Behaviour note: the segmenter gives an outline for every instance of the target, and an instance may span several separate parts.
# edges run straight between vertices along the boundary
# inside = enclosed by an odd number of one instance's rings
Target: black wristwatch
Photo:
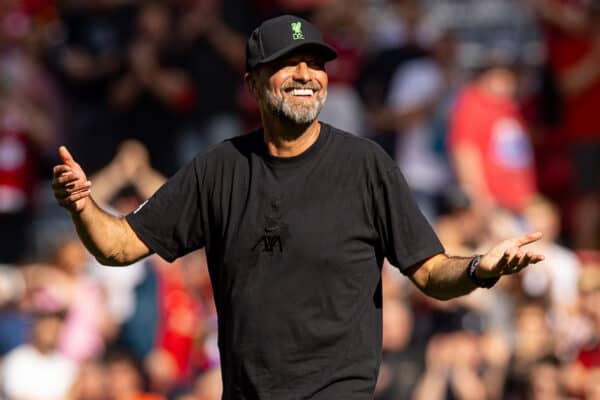
[[[468,265],[467,270],[467,274],[470,279],[474,283],[479,287],[484,288],[489,288],[493,287],[500,278],[501,277],[493,277],[485,279],[481,279],[477,277],[476,272],[479,262],[482,257],[481,255],[477,255],[472,258]]]

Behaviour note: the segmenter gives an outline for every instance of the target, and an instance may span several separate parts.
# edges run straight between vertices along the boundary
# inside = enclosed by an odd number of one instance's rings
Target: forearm
[[[450,257],[444,254],[437,254],[420,263],[415,265],[406,272],[409,277],[417,287],[427,295],[441,300],[445,300],[468,294],[478,287],[491,288],[502,276],[517,273],[527,266],[544,260],[544,255],[522,250],[521,247],[539,240],[543,236],[539,231],[525,235],[505,240],[492,247],[487,253],[476,258],[462,257]]]
[[[451,257],[441,254],[430,258],[415,274],[412,278],[420,289],[429,296],[441,300],[446,300],[467,294],[473,291],[477,287],[467,274],[467,269],[471,258],[457,257]]]
[[[71,212],[71,217],[81,240],[90,253],[103,265],[121,266],[130,264],[150,253],[146,247],[144,252],[144,245],[140,246],[141,242],[135,235],[124,218],[114,216],[101,209],[90,196],[86,205],[81,212]]]

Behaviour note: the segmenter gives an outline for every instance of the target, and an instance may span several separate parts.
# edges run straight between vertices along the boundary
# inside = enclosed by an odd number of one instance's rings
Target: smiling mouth
[[[313,89],[307,88],[291,88],[285,90],[285,93],[289,94],[295,97],[311,97],[317,92]]]

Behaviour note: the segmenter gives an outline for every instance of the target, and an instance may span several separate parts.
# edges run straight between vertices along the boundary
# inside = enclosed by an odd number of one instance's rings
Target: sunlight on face
[[[285,122],[300,125],[308,125],[316,120],[324,105],[327,95],[327,75],[324,68],[324,62],[316,57],[302,54],[298,54],[273,62],[261,70],[260,79],[262,87],[259,91],[259,100],[271,114],[279,118]]]

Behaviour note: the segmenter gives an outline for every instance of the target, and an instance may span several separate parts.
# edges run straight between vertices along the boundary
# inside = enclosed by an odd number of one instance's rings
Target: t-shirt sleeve
[[[444,249],[432,228],[415,203],[409,188],[400,170],[396,165],[384,172],[375,195],[375,203],[376,225],[385,256],[389,262],[398,268],[404,273],[412,266],[437,254],[444,253]]]
[[[205,238],[203,227],[201,188],[201,163],[196,159],[181,169],[171,178],[149,199],[134,211],[126,216],[127,221],[138,236],[150,249],[168,261],[172,261],[179,257],[204,246]]]

